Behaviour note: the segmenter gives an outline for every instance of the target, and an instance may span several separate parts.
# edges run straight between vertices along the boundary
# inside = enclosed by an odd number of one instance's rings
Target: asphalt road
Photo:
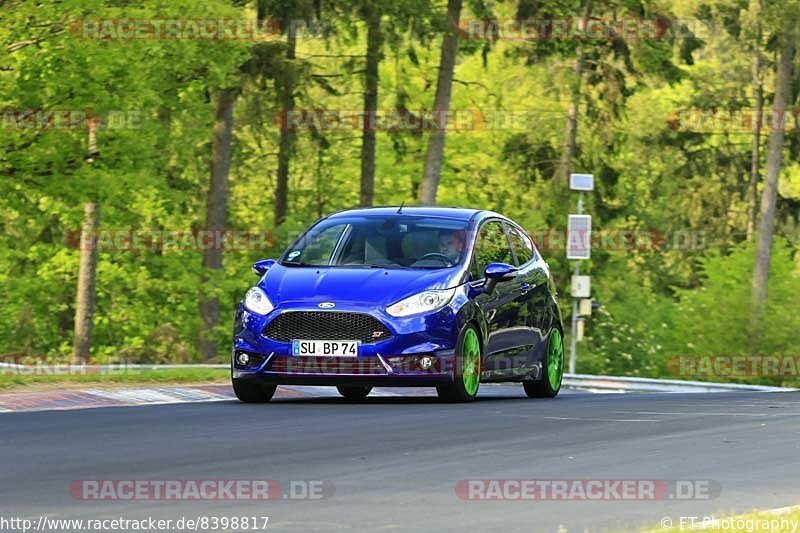
[[[568,392],[553,400],[529,400],[516,387],[485,387],[483,397],[471,404],[440,404],[433,397],[373,398],[360,405],[335,398],[279,400],[266,405],[247,405],[230,402],[97,409],[56,412],[0,414],[0,517],[113,518],[228,516],[269,516],[268,530],[327,531],[489,531],[625,531],[659,524],[663,517],[702,516],[800,504],[800,393],[639,394],[602,395]],[[719,484],[721,493],[714,499],[639,501],[465,501],[456,496],[456,482],[466,479],[601,479],[708,480]],[[333,490],[320,500],[232,501],[216,502],[176,501],[79,501],[69,495],[70,482],[86,479],[274,479],[286,488],[292,480],[324,480]]]

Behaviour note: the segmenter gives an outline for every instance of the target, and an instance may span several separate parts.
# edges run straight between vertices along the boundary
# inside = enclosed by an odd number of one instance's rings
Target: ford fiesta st
[[[481,382],[520,381],[529,397],[555,397],[560,389],[564,367],[563,328],[554,285],[547,265],[528,234],[512,220],[494,212],[469,209],[432,207],[384,207],[341,211],[318,220],[275,260],[258,261],[252,268],[261,277],[240,302],[235,317],[231,367],[234,392],[242,402],[267,402],[280,384],[336,386],[341,395],[353,401],[366,398],[374,386],[435,386],[440,398],[451,401],[474,400]]]

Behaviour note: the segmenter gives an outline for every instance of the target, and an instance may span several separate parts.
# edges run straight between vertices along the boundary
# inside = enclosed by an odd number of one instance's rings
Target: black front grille
[[[365,375],[386,375],[386,370],[377,357],[326,357],[304,356],[276,356],[270,361],[268,370],[274,372],[309,374],[318,374],[322,375],[329,374]]]
[[[390,331],[376,318],[367,314],[330,311],[293,311],[281,314],[266,325],[261,334],[280,342],[290,342],[295,339],[322,340],[357,340],[363,343],[368,343],[386,340],[392,336]]]

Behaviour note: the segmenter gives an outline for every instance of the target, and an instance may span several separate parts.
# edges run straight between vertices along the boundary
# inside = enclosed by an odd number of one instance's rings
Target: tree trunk
[[[291,156],[295,142],[295,131],[285,125],[280,131],[276,191],[275,189],[275,201],[274,222],[276,226],[285,221],[288,210],[288,186]],[[289,117],[295,108],[294,94],[296,85],[296,74],[294,62],[296,55],[296,28],[292,21],[288,21],[287,66],[283,73],[283,77],[280,98],[284,116]]]
[[[437,123],[440,127],[431,132],[426,157],[419,199],[423,205],[435,205],[438,186],[440,180],[446,136],[444,115],[449,112],[452,89],[453,77],[458,47],[458,35],[457,31],[462,5],[462,0],[449,0],[447,9],[448,31],[443,39],[434,108]]]
[[[559,173],[567,184],[572,172],[572,161],[576,152],[578,121],[578,109],[581,92],[582,80],[585,58],[584,52],[582,44],[578,44],[577,51],[577,58],[573,67],[574,75],[574,80],[572,86],[570,103],[568,109],[567,122],[565,132],[565,139],[562,153],[562,157],[559,166]],[[587,0],[583,7],[582,22],[584,28],[591,11],[591,1]]]
[[[757,23],[757,32],[753,63],[753,85],[755,96],[756,117],[753,123],[753,137],[751,155],[751,167],[747,193],[747,220],[746,237],[747,241],[751,241],[755,232],[758,214],[758,202],[757,187],[759,179],[760,147],[760,136],[762,124],[763,98],[763,83],[761,77],[761,53],[760,49],[761,31],[760,23]]]
[[[99,226],[100,212],[99,206],[93,203],[87,203],[84,207],[85,216],[81,233],[78,281],[75,312],[73,357],[79,362],[87,363],[89,361],[91,345],[91,337],[93,325],[93,315],[95,299],[95,285],[98,253],[97,246],[97,230]]]
[[[772,239],[775,221],[775,212],[778,182],[781,165],[784,134],[783,124],[785,117],[790,88],[792,72],[792,64],[795,53],[795,42],[789,31],[782,36],[786,40],[781,49],[775,84],[775,93],[772,111],[781,118],[770,133],[765,177],[761,201],[760,220],[752,288],[752,297],[753,303],[751,319],[752,335],[757,337],[766,302]]]
[[[235,89],[226,89],[218,92],[216,96],[216,117],[213,132],[211,178],[207,198],[206,229],[214,235],[225,230],[231,150],[233,115],[236,93]],[[204,360],[213,360],[217,354],[217,341],[214,330],[219,323],[219,300],[213,293],[215,288],[214,273],[222,269],[223,249],[215,243],[204,249],[203,265],[207,272],[204,280],[200,305],[201,318],[203,323],[199,338],[199,350]]]
[[[96,133],[100,125],[100,119],[97,115],[93,115],[87,118],[88,135],[87,152],[86,159],[87,163],[92,164],[98,158],[100,154],[97,142]]]
[[[377,4],[370,6],[366,17],[367,29],[367,44],[365,78],[364,107],[364,125],[362,135],[361,162],[360,206],[372,206],[374,199],[375,157],[376,147],[376,132],[373,126],[376,115],[378,102],[379,65],[383,38],[381,24],[381,14]]]

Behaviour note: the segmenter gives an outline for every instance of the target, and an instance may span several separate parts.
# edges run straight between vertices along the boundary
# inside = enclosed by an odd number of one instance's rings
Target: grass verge
[[[0,392],[23,392],[29,390],[48,390],[72,388],[83,385],[100,386],[114,386],[126,384],[154,384],[163,385],[172,384],[225,383],[229,379],[230,370],[222,368],[181,368],[177,369],[151,370],[147,369],[126,369],[103,373],[82,372],[62,373],[28,373],[21,371],[4,369],[0,370]]]

